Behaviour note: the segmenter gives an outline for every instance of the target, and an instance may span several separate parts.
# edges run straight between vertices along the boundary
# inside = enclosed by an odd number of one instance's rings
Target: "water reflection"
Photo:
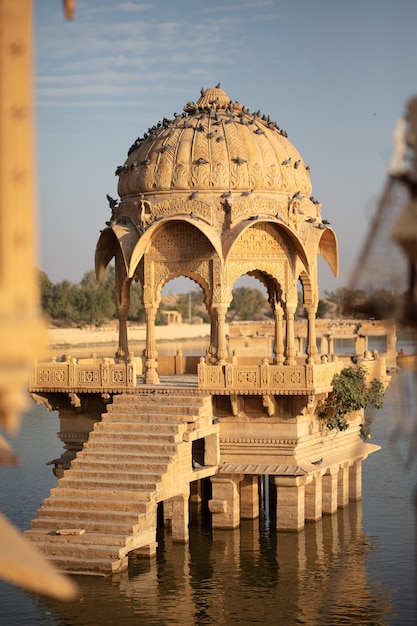
[[[367,573],[367,557],[374,548],[372,540],[364,533],[362,525],[362,507],[360,502],[351,504],[334,516],[325,516],[320,523],[307,525],[302,533],[277,533],[273,530],[265,530],[259,521],[243,521],[240,529],[232,531],[212,530],[208,527],[192,528],[189,545],[173,544],[168,530],[160,532],[157,560],[132,560],[128,571],[112,579],[80,577],[81,597],[78,601],[63,605],[46,599],[37,600],[44,613],[49,611],[57,624],[76,625],[102,624],[179,624],[183,625],[206,624],[262,624],[266,625],[317,624],[333,626],[338,624],[373,625],[389,624],[392,614],[391,595],[383,588],[369,584]]]

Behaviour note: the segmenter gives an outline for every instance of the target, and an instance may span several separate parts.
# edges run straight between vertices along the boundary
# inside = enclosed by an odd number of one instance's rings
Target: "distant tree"
[[[39,279],[40,297],[40,301],[43,312],[47,315],[50,315],[50,311],[53,303],[53,295],[54,285],[50,280],[45,272],[39,270]]]
[[[272,316],[271,308],[264,294],[257,289],[246,287],[240,287],[233,290],[233,298],[229,308],[228,317],[230,319],[236,319],[245,321],[250,320],[260,320]]]
[[[321,299],[320,299],[318,303],[317,312],[316,316],[318,317],[316,318],[326,318],[326,317],[329,313],[331,309],[330,303],[325,300]]]
[[[133,282],[131,286],[130,295],[130,307],[128,319],[134,321],[142,323],[145,321],[145,314],[143,306],[142,297],[142,288],[140,283]]]

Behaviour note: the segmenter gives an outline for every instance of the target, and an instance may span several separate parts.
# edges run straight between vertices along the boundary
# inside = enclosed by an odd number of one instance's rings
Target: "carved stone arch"
[[[211,302],[211,287],[208,280],[208,277],[190,269],[189,264],[185,266],[178,265],[176,268],[171,268],[171,273],[167,274],[164,280],[155,286],[158,298],[158,304],[160,301],[163,287],[170,281],[176,278],[183,277],[188,278],[197,284],[201,288],[203,295],[203,301],[208,311],[210,310]]]
[[[297,253],[283,233],[273,224],[266,221],[257,223],[242,231],[237,239],[231,247],[229,251],[226,267],[227,278],[225,279],[227,298],[231,300],[232,289],[236,280],[245,274],[251,274],[256,276],[271,277],[268,279],[260,279],[268,289],[272,285],[271,280],[280,287],[280,299],[286,301],[289,295],[293,297],[296,285],[296,277],[295,270],[297,258]]]
[[[190,278],[200,285],[203,291],[207,308],[213,299],[214,283],[219,284],[221,272],[221,260],[218,256],[217,251],[211,242],[202,231],[187,221],[176,220],[168,222],[155,233],[144,256],[144,285],[146,290],[151,290],[147,297],[155,300],[159,304],[160,296],[163,285],[174,277],[185,276]]]
[[[309,275],[305,272],[301,272],[299,276],[300,281],[303,289],[303,306],[307,306],[315,304],[315,293]]]

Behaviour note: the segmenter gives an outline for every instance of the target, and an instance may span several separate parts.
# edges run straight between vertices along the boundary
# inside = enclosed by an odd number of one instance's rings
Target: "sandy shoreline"
[[[107,344],[118,346],[118,330],[116,326],[113,328],[84,329],[72,328],[65,329],[61,328],[48,329],[48,341],[50,348],[61,348],[83,346],[94,346]],[[156,341],[173,341],[183,339],[193,339],[204,338],[210,335],[210,324],[195,325],[183,324],[172,325],[166,326],[156,326],[155,331]],[[128,326],[128,337],[130,341],[137,342],[145,342],[146,336],[146,329],[144,325],[141,326]]]

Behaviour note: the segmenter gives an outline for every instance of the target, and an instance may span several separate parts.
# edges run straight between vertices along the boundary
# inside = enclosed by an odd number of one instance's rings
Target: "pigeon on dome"
[[[210,108],[219,109],[226,109],[231,101],[228,96],[220,87],[220,82],[214,88],[202,89],[200,97],[196,104],[196,108],[201,110],[202,109]]]

